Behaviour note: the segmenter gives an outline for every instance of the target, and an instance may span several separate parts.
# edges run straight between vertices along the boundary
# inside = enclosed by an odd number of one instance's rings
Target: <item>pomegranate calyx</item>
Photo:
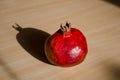
[[[63,33],[64,34],[68,33],[69,31],[70,33],[71,27],[71,23],[66,22],[66,25],[64,26],[61,24],[60,26]]]

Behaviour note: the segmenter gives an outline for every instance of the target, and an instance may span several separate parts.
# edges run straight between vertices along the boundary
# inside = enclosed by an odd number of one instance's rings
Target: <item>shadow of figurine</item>
[[[17,23],[15,27],[14,24],[12,27],[18,31],[20,32],[18,34],[17,32],[16,38],[20,45],[30,54],[34,57],[43,62],[50,64],[45,55],[44,50],[44,45],[45,41],[50,35],[50,34],[41,30],[36,29],[32,28],[23,28],[19,25]]]

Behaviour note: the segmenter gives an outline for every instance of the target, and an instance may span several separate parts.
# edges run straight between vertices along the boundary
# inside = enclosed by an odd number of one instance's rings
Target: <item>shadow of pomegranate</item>
[[[32,28],[21,28],[23,27],[17,24],[15,25],[17,26],[11,26],[18,31],[20,32],[18,34],[17,32],[16,38],[20,45],[30,54],[34,57],[43,62],[50,64],[45,55],[44,50],[44,45],[45,41],[50,35],[50,34],[41,30],[36,29]]]

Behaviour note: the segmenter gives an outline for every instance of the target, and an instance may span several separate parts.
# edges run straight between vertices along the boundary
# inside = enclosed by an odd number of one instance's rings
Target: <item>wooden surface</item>
[[[0,0],[0,80],[120,80],[120,8],[119,6],[109,2],[108,0],[107,1],[103,0]],[[79,29],[83,32],[86,37],[88,45],[88,50],[89,48],[88,54],[84,62],[79,65],[73,67],[65,68],[52,65],[47,62],[46,61],[44,57],[43,50],[43,45],[44,41],[49,34],[53,34],[56,30],[57,31],[61,23],[65,23],[67,21],[71,22],[73,27]],[[15,23],[19,25],[23,28],[21,32],[18,31],[11,26],[16,26]]]

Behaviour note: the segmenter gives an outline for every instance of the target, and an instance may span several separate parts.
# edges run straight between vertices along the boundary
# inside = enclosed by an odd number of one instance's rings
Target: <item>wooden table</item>
[[[105,0],[0,0],[0,80],[120,80],[120,6]],[[61,23],[65,24],[66,21],[72,22],[71,23],[74,28],[80,29],[83,32],[86,37],[88,45],[88,50],[89,48],[88,54],[84,62],[83,62],[79,65],[71,67],[66,68],[52,65],[47,62],[45,58],[45,56],[43,52],[43,47],[45,39],[51,34],[52,34],[59,29]],[[14,28],[12,27],[20,27],[18,28]]]

